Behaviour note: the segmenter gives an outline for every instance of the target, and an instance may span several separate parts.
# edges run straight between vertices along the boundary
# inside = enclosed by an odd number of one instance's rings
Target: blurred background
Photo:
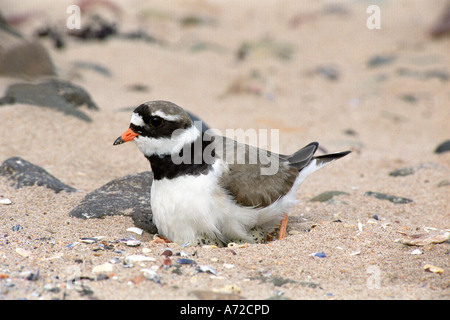
[[[224,131],[228,128],[280,129],[280,152],[290,153],[313,140],[321,142],[322,150],[330,152],[349,148],[375,159],[413,159],[426,146],[428,154],[449,136],[450,69],[449,2],[445,0],[251,1],[194,0],[190,1],[83,0],[77,1],[9,1],[1,0],[2,23],[0,33],[0,89],[4,95],[1,116],[15,123],[2,123],[7,142],[3,141],[1,148],[3,158],[19,154],[48,165],[88,161],[81,166],[95,169],[102,182],[114,166],[124,173],[130,170],[125,164],[131,152],[136,172],[148,166],[130,146],[112,150],[110,144],[128,126],[130,111],[140,103],[151,100],[170,100],[197,115],[211,127]],[[71,111],[69,106],[61,107],[66,116],[44,108],[27,107],[13,108],[8,102],[49,106],[52,102],[34,102],[35,94],[22,99],[19,92],[7,93],[9,85],[19,82],[37,83],[50,77],[67,81],[82,88],[89,97],[92,108],[81,106]],[[57,133],[50,143],[65,148],[58,156],[45,161],[49,140],[44,143],[45,127]],[[77,19],[76,12],[69,9],[72,4],[80,8],[80,29],[68,29]],[[67,113],[90,120],[91,124],[67,117]],[[89,156],[79,156],[82,147]],[[379,12],[368,10],[374,4]],[[105,158],[99,168],[99,155]]]

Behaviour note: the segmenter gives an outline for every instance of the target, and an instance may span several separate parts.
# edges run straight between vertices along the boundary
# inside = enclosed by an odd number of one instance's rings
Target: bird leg
[[[286,231],[287,225],[289,218],[288,219],[288,214],[284,214],[284,216],[282,220],[281,221],[279,236],[279,240],[280,240],[284,239],[286,235]]]

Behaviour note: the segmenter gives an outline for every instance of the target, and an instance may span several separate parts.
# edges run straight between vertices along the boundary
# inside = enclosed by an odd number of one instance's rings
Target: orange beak
[[[134,131],[130,128],[126,131],[119,137],[114,141],[113,145],[117,145],[134,140],[138,135],[138,134],[134,132]]]

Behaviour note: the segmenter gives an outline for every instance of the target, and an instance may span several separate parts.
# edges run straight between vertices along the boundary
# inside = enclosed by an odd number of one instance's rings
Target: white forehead
[[[131,121],[130,121],[133,125],[143,127],[145,124],[141,116],[138,114],[134,112],[133,112],[131,117]]]
[[[162,118],[168,121],[177,121],[181,119],[182,118],[178,115],[169,115],[165,113],[161,110],[157,110],[152,113],[153,116],[157,116]],[[133,112],[131,118],[131,123],[137,126],[144,126],[145,124],[142,117],[137,113]]]

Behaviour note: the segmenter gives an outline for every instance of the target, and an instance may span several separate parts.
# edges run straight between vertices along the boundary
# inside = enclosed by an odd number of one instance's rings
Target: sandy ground
[[[12,205],[0,205],[0,299],[189,299],[227,297],[253,299],[276,297],[295,299],[450,299],[450,247],[448,242],[417,247],[406,246],[398,241],[406,234],[434,234],[450,228],[449,185],[438,187],[439,182],[450,179],[450,153],[434,154],[436,146],[450,137],[450,80],[421,77],[430,69],[450,73],[450,39],[433,40],[426,33],[444,7],[445,1],[376,1],[381,9],[381,30],[369,30],[366,26],[368,1],[352,1],[333,7],[329,1],[193,1],[150,1],[120,1],[122,12],[117,21],[122,31],[142,28],[165,44],[115,38],[100,42],[83,42],[68,38],[65,50],[55,50],[48,39],[42,41],[49,51],[60,76],[84,87],[99,106],[100,111],[86,111],[94,122],[87,123],[48,109],[27,105],[0,106],[0,163],[12,156],[19,156],[42,167],[65,183],[82,191],[75,194],[59,193],[40,187],[14,189],[5,178],[0,177],[0,197],[11,199]],[[114,241],[133,234],[125,230],[134,225],[131,217],[109,217],[93,220],[70,219],[67,214],[89,192],[118,177],[148,170],[149,164],[132,143],[113,148],[112,142],[129,126],[130,112],[122,109],[157,99],[170,100],[200,116],[212,127],[222,131],[235,128],[280,129],[279,152],[290,153],[312,141],[318,141],[329,152],[351,149],[353,153],[310,177],[298,191],[300,203],[292,212],[286,239],[232,250],[168,245],[173,251],[185,253],[198,264],[164,268],[164,245],[152,242],[152,234],[133,235],[143,242],[138,248]],[[69,1],[10,1],[3,9],[5,15],[33,12],[36,16],[17,27],[28,36],[47,19],[57,26],[64,27]],[[278,57],[275,47],[254,48],[240,61],[236,54],[244,42],[259,42],[265,39],[287,51],[288,59]],[[363,195],[368,191],[381,192],[411,199],[411,204],[397,204]],[[349,192],[328,202],[309,202],[312,197],[330,189]],[[114,248],[97,250],[98,244],[79,243],[71,248],[65,247],[83,237],[104,236],[103,243]],[[93,267],[114,261],[108,279],[94,281]],[[74,67],[79,61],[97,64],[108,69],[112,76]],[[136,262],[133,267],[123,268],[124,258],[132,254],[153,257],[156,261]],[[368,68],[368,60],[377,55],[394,56],[396,60],[377,67]],[[339,78],[331,81],[314,70],[321,66],[333,66],[338,72]],[[409,176],[393,177],[388,174],[396,169],[421,165],[422,169]],[[204,17],[204,22],[193,26],[181,26],[180,19],[187,16]],[[426,263],[442,268],[443,274],[424,271]],[[0,91],[4,91],[15,79],[0,78]],[[128,89],[135,84],[149,86],[149,92],[138,92]],[[156,274],[153,280],[144,278],[142,269],[149,269]],[[217,273],[198,272],[197,267],[207,265]],[[325,253],[325,259],[310,255],[317,252]],[[177,257],[172,257],[172,265],[177,265]],[[253,76],[248,90],[246,81]],[[418,248],[422,254],[410,254]],[[13,231],[18,224],[22,229]]]

